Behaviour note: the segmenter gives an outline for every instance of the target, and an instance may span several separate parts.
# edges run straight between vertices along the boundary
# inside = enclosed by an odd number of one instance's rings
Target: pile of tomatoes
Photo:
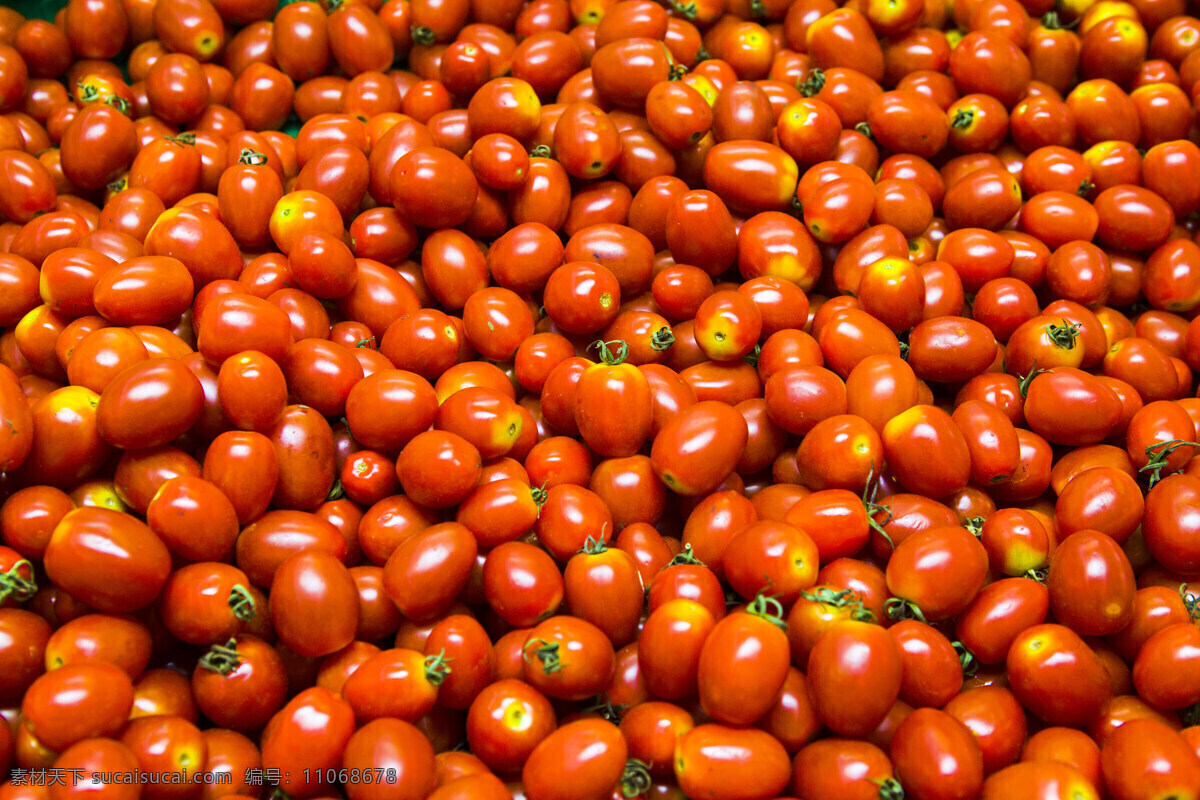
[[[70,0],[52,22],[0,7],[0,709],[0,800],[207,800],[280,797],[350,800],[902,800],[1197,800],[1200,796],[1200,293],[1200,20],[1179,0],[328,0]]]

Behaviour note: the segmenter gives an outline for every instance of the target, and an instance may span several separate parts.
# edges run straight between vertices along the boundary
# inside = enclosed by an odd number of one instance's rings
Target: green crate
[[[66,5],[66,0],[10,0],[6,4],[18,11],[27,18],[37,18],[52,21],[56,12]]]

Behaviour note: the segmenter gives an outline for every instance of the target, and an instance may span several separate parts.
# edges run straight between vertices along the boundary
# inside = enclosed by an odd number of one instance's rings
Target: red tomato
[[[158,595],[170,572],[170,556],[162,541],[143,523],[129,515],[103,508],[84,507],[70,512],[62,518],[46,547],[45,568],[52,581],[97,610],[113,613],[124,613],[145,607]]]
[[[1183,624],[1175,624],[1164,628],[1147,639],[1140,650],[1134,663],[1134,684],[1139,694],[1148,702],[1160,708],[1173,709],[1181,708],[1196,702],[1192,697],[1197,694],[1194,684],[1194,678],[1200,661],[1196,657],[1196,630],[1194,626]]]
[[[565,599],[572,614],[600,628],[615,646],[624,645],[635,637],[643,603],[642,579],[633,556],[619,548],[607,548],[604,543],[591,540],[569,560],[564,571]]]
[[[982,751],[970,729],[946,712],[930,708],[920,708],[908,715],[895,731],[890,746],[890,756],[898,779],[907,789],[922,797],[937,798],[964,798],[978,796],[983,784],[984,770]]]
[[[448,609],[467,582],[477,554],[477,544],[467,527],[455,522],[448,522],[432,526],[414,534],[400,543],[387,559],[383,576],[385,591],[405,616],[414,620],[423,621],[436,617]]]
[[[886,573],[888,586],[894,597],[889,603],[889,617],[901,619],[910,611],[919,619],[938,621],[955,616],[969,606],[986,581],[988,562],[986,550],[976,537],[963,528],[955,526],[939,526],[916,532],[899,542],[887,563]]]
[[[1094,531],[1082,531],[1069,536],[1057,546],[1051,558],[1048,582],[1052,610],[1056,619],[1081,635],[1104,635],[1114,633],[1126,627],[1132,618],[1135,589],[1133,569],[1121,547],[1110,536]]]
[[[676,493],[690,496],[709,493],[731,474],[744,449],[748,434],[744,418],[730,406],[716,401],[704,401],[691,406],[676,416],[660,430],[653,443],[651,457],[656,474]]]
[[[289,793],[298,796],[317,796],[328,787],[327,776],[343,763],[343,752],[347,761],[352,761],[359,748],[351,749],[352,736],[357,735],[361,741],[368,738],[373,731],[368,724],[355,734],[353,710],[346,701],[325,689],[314,687],[302,691],[290,700],[268,723],[262,734],[262,761],[265,768],[280,769],[285,777],[280,785],[286,785]],[[315,718],[324,720],[324,725],[313,726],[310,721]],[[406,737],[401,743],[413,747],[413,737]],[[409,778],[407,771],[402,776]],[[368,757],[365,762],[374,761]]]
[[[473,752],[491,768],[503,774],[520,768],[540,742],[553,732],[556,726],[555,712],[549,700],[538,691],[522,680],[503,679],[493,683],[481,691],[471,704],[467,717],[467,739]]]
[[[966,439],[951,417],[939,408],[926,405],[916,405],[891,418],[884,426],[881,435],[886,460],[901,482],[912,491],[936,498],[943,497],[965,486],[969,482],[972,464],[970,449]]]
[[[21,709],[24,726],[46,747],[59,752],[87,738],[114,736],[126,720],[133,701],[133,686],[127,674],[117,666],[102,661],[64,666],[46,673],[30,685],[22,700]]]
[[[774,797],[784,790],[791,774],[791,764],[785,749],[773,736],[755,728],[735,728],[713,723],[694,727],[679,738],[675,751],[675,778],[688,797],[706,795],[715,798],[756,797]]]
[[[886,716],[899,694],[902,678],[902,659],[896,642],[883,628],[866,622],[841,621],[826,629],[816,641],[808,660],[808,678],[811,698],[818,715],[827,726],[844,736],[861,736],[873,730]]]
[[[275,572],[271,585],[271,613],[273,626],[283,643],[298,654],[311,657],[323,656],[335,652],[353,641],[358,624],[358,593],[347,569],[339,559],[327,553],[317,551],[301,552],[283,562]]]
[[[782,608],[761,595],[743,612],[735,612],[722,618],[707,637],[700,654],[698,677],[701,704],[707,714],[717,721],[728,725],[747,725],[761,718],[771,706],[782,687],[788,671],[789,655],[787,638],[782,629]],[[749,684],[737,678],[749,669],[761,679]]]
[[[1098,717],[1112,695],[1112,686],[1102,662],[1093,650],[1069,628],[1055,624],[1044,624],[1026,628],[1013,642],[1006,658],[1011,688],[1025,707],[1052,725],[1087,725]]]
[[[543,739],[532,751],[522,770],[522,782],[529,800],[548,800],[561,796],[562,786],[570,785],[572,796],[585,800],[607,800],[621,777],[628,753],[627,746],[618,728],[610,722],[600,719],[586,719],[564,725]]]

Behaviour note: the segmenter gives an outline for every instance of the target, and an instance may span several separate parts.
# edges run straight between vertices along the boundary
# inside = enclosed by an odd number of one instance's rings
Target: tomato
[[[698,678],[702,708],[714,719],[725,724],[738,725],[748,724],[762,717],[772,705],[786,678],[789,655],[787,638],[781,627],[781,608],[773,606],[765,597],[759,596],[745,612],[736,612],[722,618],[706,639],[700,654]],[[734,677],[743,669],[749,669],[762,678],[750,686]]]
[[[614,658],[612,643],[601,629],[582,619],[564,616],[556,616],[545,620],[531,629],[522,649],[523,671],[527,681],[548,696],[563,700],[581,700],[596,694],[607,685],[613,674]]]
[[[475,202],[478,190],[477,182],[467,166],[454,154],[442,148],[430,147],[418,147],[406,153],[397,160],[391,171],[391,198],[398,211],[405,217],[419,226],[434,228],[452,227],[466,221]]]
[[[1002,509],[987,516],[980,527],[980,540],[987,552],[990,565],[1005,575],[1020,576],[1041,569],[1046,563],[1052,549],[1049,532],[1036,515],[1023,509]]]
[[[1006,659],[1011,688],[1023,705],[1051,725],[1084,726],[1097,718],[1112,695],[1112,685],[1098,656],[1079,636],[1067,627],[1056,624],[1042,624],[1025,629],[1013,642]]]
[[[0,422],[3,432],[0,438],[0,471],[6,472],[18,469],[26,460],[34,448],[34,424],[32,410],[26,402],[17,377],[8,367],[0,367]]]
[[[1135,588],[1133,570],[1120,546],[1110,537],[1099,532],[1083,531],[1069,536],[1058,545],[1051,558],[1048,584],[1052,609],[1057,620],[1083,635],[1101,635],[1114,633],[1126,627],[1132,617]],[[1078,602],[1087,597],[1087,603]]]
[[[705,190],[684,193],[676,199],[667,212],[665,233],[667,245],[678,262],[697,266],[713,277],[717,277],[734,262],[738,247],[738,234],[728,207],[718,193]]]
[[[902,620],[888,629],[889,634],[895,639],[902,660],[902,680],[899,699],[915,707],[931,707],[942,708],[961,690],[963,669],[955,648],[946,637],[925,623],[914,620]]]
[[[89,104],[67,126],[60,144],[63,173],[72,184],[84,189],[100,189],[117,177],[133,163],[137,147],[136,135],[133,122],[121,112],[107,105]]]
[[[492,549],[485,560],[483,570],[483,584],[488,603],[499,616],[514,625],[528,626],[553,613],[562,601],[565,589],[562,576],[552,558],[543,551],[524,542],[507,542]],[[519,593],[514,590],[518,585],[524,590]]]
[[[1200,553],[1192,544],[1191,528],[1186,509],[1191,507],[1195,495],[1194,477],[1185,474],[1171,476],[1157,483],[1146,495],[1146,512],[1143,522],[1143,534],[1147,547],[1158,562],[1170,569],[1186,573],[1193,573],[1200,564]]]
[[[627,746],[616,726],[604,720],[580,720],[561,727],[541,741],[533,750],[522,771],[522,780],[527,796],[532,800],[562,796],[560,787],[564,783],[571,785],[572,795],[582,798],[607,798],[622,775],[627,754]]]
[[[133,699],[133,686],[127,674],[117,666],[104,662],[93,662],[66,666],[47,672],[31,684],[22,699],[21,710],[24,726],[45,746],[60,752],[85,739],[115,735],[127,718]]]
[[[999,686],[983,686],[960,693],[945,706],[944,710],[968,728],[974,735],[982,751],[985,773],[990,774],[1015,762],[1019,757],[1027,736],[1026,713],[1011,691]]]
[[[608,548],[604,543],[593,540],[585,543],[584,548],[569,560],[564,571],[565,599],[572,614],[600,628],[615,646],[623,645],[634,639],[643,604],[642,579],[633,556],[619,548]]]
[[[5,187],[5,197],[0,203],[0,208],[6,217],[16,222],[26,223],[40,213],[54,209],[57,192],[51,174],[38,159],[22,151],[5,149],[0,156],[0,179]]]
[[[688,599],[679,598],[664,602],[650,613],[639,636],[638,662],[647,687],[655,697],[670,700],[682,699],[696,692],[699,666],[703,644],[715,625],[714,616],[701,604]]]
[[[956,316],[942,316],[920,322],[910,333],[908,360],[915,374],[921,379],[942,382],[960,382],[968,380],[985,371],[995,357],[995,339],[982,323]]]
[[[372,786],[364,781],[349,789],[346,793],[355,800],[367,800],[378,795],[380,784],[403,788],[404,792],[412,792],[417,796],[429,793],[435,783],[436,763],[432,745],[419,728],[398,719],[379,719],[364,725],[350,736],[340,761],[342,768],[350,771],[359,770],[361,774],[371,773],[384,776]]]
[[[262,435],[251,432],[228,432],[220,435],[210,445],[205,455],[204,476],[221,490],[233,505],[240,525],[245,525],[262,515],[273,496],[278,476],[278,460],[271,440]]]
[[[547,279],[543,298],[547,314],[564,332],[572,334],[589,334],[598,332],[614,321],[620,310],[621,295],[619,282],[611,270],[597,263],[581,262],[568,262],[554,270]]]
[[[637,451],[650,433],[652,421],[652,409],[650,387],[643,373],[631,364],[624,363],[624,357],[628,350],[628,343],[599,342],[601,363],[587,368],[580,377],[574,394],[574,416],[583,440],[597,455],[620,458],[629,457]]]
[[[298,796],[317,796],[327,784],[327,769],[338,767],[342,762],[344,752],[357,753],[357,748],[350,750],[350,743],[355,734],[353,710],[346,701],[325,689],[313,687],[299,693],[272,717],[263,732],[262,757],[264,767],[280,769],[285,777],[280,785],[286,785],[288,793]],[[357,733],[361,741],[369,736],[369,725]],[[313,719],[320,719],[322,724],[313,726]],[[411,747],[412,737],[404,741]]]
[[[960,614],[956,624],[956,636],[981,664],[996,664],[1004,661],[1012,642],[1024,630],[1044,622],[1049,606],[1048,590],[1042,584],[1027,578],[1013,578],[997,581],[984,587],[967,609]]]
[[[886,572],[889,590],[896,596],[889,607],[889,614],[895,618],[902,617],[915,605],[917,618],[935,621],[955,616],[966,608],[985,584],[987,568],[987,554],[982,544],[962,527],[942,526],[915,532],[899,543],[888,562]]]
[[[870,732],[882,721],[898,696],[902,679],[902,659],[896,642],[884,629],[871,623],[848,620],[838,622],[824,631],[817,639],[808,660],[808,677],[811,699],[818,715],[828,727],[844,736],[860,736]]]
[[[431,526],[405,539],[392,552],[384,566],[384,590],[407,618],[422,621],[436,617],[448,609],[467,582],[477,554],[477,544],[467,528],[455,521]]]
[[[679,737],[695,727],[691,714],[682,708],[673,704],[659,701],[648,701],[630,709],[621,720],[620,729],[628,745],[630,757],[643,762],[652,775],[659,777],[670,775],[673,769],[675,746]]]
[[[415,722],[431,710],[438,698],[439,687],[449,669],[442,654],[435,654],[427,657],[421,652],[404,648],[397,648],[379,652],[368,658],[351,673],[343,686],[341,694],[353,709],[356,719],[360,721],[369,721],[385,717]]]
[[[971,466],[971,454],[966,439],[948,414],[934,406],[916,405],[891,418],[884,426],[881,435],[885,457],[902,484],[912,490],[931,497],[943,497],[965,486],[970,478]],[[938,463],[939,469],[935,472],[930,466]]]
[[[140,766],[138,758],[126,745],[110,738],[94,738],[78,742],[65,750],[55,759],[48,760],[45,767],[57,769],[70,770],[71,775],[78,775],[80,781],[86,781],[87,785],[112,797],[131,800],[139,794],[130,791],[114,776],[118,774],[127,775],[137,774]]]
[[[1165,724],[1151,720],[1131,720],[1113,732],[1100,754],[1104,780],[1113,796],[1132,798],[1150,797],[1156,794],[1185,792],[1200,779],[1200,759],[1181,737]],[[1151,763],[1155,765],[1152,771],[1146,768]]]
[[[759,592],[769,590],[784,603],[789,603],[816,582],[819,559],[817,545],[804,531],[785,522],[761,521],[744,528],[730,539],[720,559],[721,568],[730,584],[738,594],[749,599]]]
[[[797,754],[793,764],[791,789],[798,796],[820,800],[832,800],[836,798],[871,800],[879,796],[883,787],[895,783],[891,761],[881,749],[868,742],[849,739],[832,738],[818,741],[806,746]]]
[[[1021,762],[1056,762],[1066,764],[1075,769],[1095,786],[1099,786],[1102,779],[1101,770],[1101,755],[1099,746],[1085,733],[1070,728],[1055,727],[1046,729],[1032,735],[1027,742],[1021,756]]]
[[[1012,765],[990,775],[984,783],[982,797],[987,799],[1011,796],[1023,796],[1043,798],[1076,797],[1082,800],[1092,800],[1100,797],[1093,781],[1073,767],[1061,762],[1051,761],[1038,761]]]
[[[978,796],[983,784],[984,774],[982,751],[968,728],[948,713],[932,708],[921,708],[909,714],[895,731],[890,748],[890,755],[897,777],[907,789],[922,797],[937,798],[964,798]]]
[[[284,408],[279,420],[265,433],[275,446],[278,475],[273,500],[279,508],[311,510],[320,505],[326,498],[334,481],[336,467],[331,457],[334,445],[332,431],[327,421],[314,410],[306,406],[292,405]]]
[[[140,767],[147,771],[180,773],[189,783],[204,779],[199,775],[203,768],[207,750],[201,731],[190,721],[174,715],[160,715],[153,717],[144,717],[131,721],[121,735],[121,741],[136,755]]]
[[[172,50],[186,53],[199,60],[209,61],[218,53],[224,44],[225,36],[221,18],[213,4],[205,0],[169,0],[162,8],[156,7],[153,15],[155,35]]]
[[[704,724],[696,727],[680,736],[675,749],[675,777],[686,796],[699,796],[703,793],[714,798],[759,797],[767,798],[778,795],[787,784],[791,774],[791,763],[782,745],[768,733],[752,728],[736,728],[715,724]]]
[[[1147,639],[1138,652],[1134,665],[1134,684],[1139,694],[1148,702],[1160,708],[1173,709],[1182,708],[1197,701],[1191,698],[1197,693],[1193,684],[1198,662],[1195,655],[1196,628],[1186,624],[1175,624],[1164,628]]]
[[[656,474],[676,493],[688,495],[704,494],[712,490],[731,473],[745,446],[748,435],[745,419],[730,406],[714,401],[706,401],[692,405],[669,421],[658,433],[652,446],[651,457]]]
[[[555,712],[548,699],[524,681],[507,679],[498,681],[483,689],[471,704],[467,717],[467,739],[473,752],[491,768],[502,773],[510,772],[521,767],[539,743],[552,733],[556,726]]]
[[[1030,428],[1054,443],[1076,446],[1095,443],[1104,439],[1116,424],[1121,410],[1119,401],[1112,392],[1078,369],[1070,368],[1057,368],[1049,372],[1038,375],[1030,383],[1026,397],[1025,412]]]
[[[456,667],[444,677],[438,692],[438,703],[444,707],[464,710],[470,707],[483,688],[493,681],[494,660],[492,652],[492,643],[483,627],[472,617],[465,615],[450,615],[436,624],[425,644],[425,656],[442,656]]]
[[[48,574],[55,583],[98,610],[113,613],[123,613],[143,608],[157,596],[170,573],[170,558],[167,549],[149,527],[131,516],[104,508],[78,508],[65,515],[56,527],[46,547],[45,566]]]
[[[283,562],[276,570],[271,585],[271,613],[273,625],[282,642],[298,654],[313,657],[327,655],[352,642],[358,623],[358,604],[357,591],[347,569],[338,558],[323,551],[300,552]],[[314,622],[317,616],[321,619],[319,625]]]
[[[265,608],[259,608],[245,573],[235,567],[215,562],[190,564],[173,573],[164,587],[161,602],[163,622],[171,634],[184,641],[205,646],[225,642],[243,631],[246,623],[267,612]]]

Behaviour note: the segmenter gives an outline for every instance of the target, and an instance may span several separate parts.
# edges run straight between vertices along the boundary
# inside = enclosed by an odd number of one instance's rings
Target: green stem
[[[857,621],[868,622],[875,622],[875,615],[871,610],[865,607],[860,596],[851,589],[834,590],[827,587],[820,587],[812,592],[802,592],[800,597],[811,602],[815,602],[834,608],[851,608],[851,618]]]
[[[1182,447],[1200,447],[1200,443],[1178,439],[1173,439],[1145,447],[1145,453],[1150,459],[1148,463],[1139,469],[1139,473],[1144,472],[1148,474],[1148,488],[1151,488],[1162,479],[1162,472],[1168,465],[1168,459],[1173,452]]]
[[[445,650],[441,649],[437,654],[428,656],[425,660],[425,675],[430,684],[435,686],[439,686],[444,682],[445,678],[451,671],[449,663],[452,659],[445,656]]]
[[[606,694],[600,694],[595,697],[591,703],[580,710],[584,713],[596,713],[608,721],[619,725],[624,712],[628,710],[628,706],[619,704],[613,704]]]
[[[820,93],[825,86],[826,80],[823,70],[816,68],[811,68],[803,78],[797,82],[797,88],[804,97],[811,97]]]
[[[620,781],[620,790],[623,798],[633,798],[640,797],[648,793],[653,785],[649,770],[649,765],[635,758],[631,758],[626,763]]]
[[[32,577],[26,578],[19,573],[23,568],[27,568],[32,576],[32,563],[25,559],[21,559],[15,562],[9,570],[0,574],[0,605],[12,598],[18,603],[24,603],[33,597],[37,592],[38,588],[36,582]]]
[[[231,589],[227,604],[236,618],[244,622],[252,621],[257,613],[256,603],[248,588],[241,584],[237,584]]]
[[[198,661],[198,666],[218,673],[223,676],[228,676],[241,664],[243,657],[236,649],[236,639],[230,638],[225,645],[214,644]]]
[[[423,46],[432,46],[436,41],[436,34],[432,29],[426,26],[414,26],[411,30],[412,39],[414,43]]]
[[[676,341],[673,332],[670,327],[664,326],[654,333],[651,338],[651,347],[654,351],[661,352],[670,348]]]
[[[534,638],[526,642],[523,649],[523,658],[527,661],[531,660],[528,648],[532,645],[537,645],[532,655],[541,661],[544,674],[550,675],[562,669],[562,664],[559,652],[559,644],[549,642],[540,638]]]
[[[746,608],[746,612],[773,624],[786,632],[788,627],[784,619],[784,610],[782,605],[775,597],[764,594],[760,592]]]
[[[979,662],[970,650],[961,641],[956,641],[952,643],[955,650],[958,655],[964,677],[972,677],[978,672],[979,666]]]
[[[875,474],[873,465],[872,465],[861,497],[861,501],[866,511],[870,528],[883,538],[894,551],[895,546],[893,541],[883,526],[889,523],[893,517],[891,507],[880,504],[875,501],[878,490],[879,476]],[[874,515],[881,513],[886,515],[882,522],[876,520]]]
[[[1178,591],[1183,602],[1185,608],[1188,612],[1193,622],[1200,622],[1200,596],[1189,592],[1187,584],[1180,584]]]
[[[1062,325],[1054,324],[1050,324],[1046,328],[1048,338],[1057,346],[1063,349],[1069,350],[1075,347],[1080,330],[1080,326],[1063,318]]]
[[[259,165],[266,165],[268,161],[268,157],[263,153],[255,151],[250,148],[244,148],[239,152],[238,164],[261,166]]]
[[[705,566],[703,562],[693,555],[693,549],[691,544],[685,544],[683,550],[672,558],[672,560],[665,565],[664,568],[680,565],[690,565]]]
[[[678,0],[673,0],[670,4],[671,9],[680,16],[690,21],[694,21],[697,16],[697,7],[695,2],[691,2],[685,3]]]
[[[879,800],[905,800],[905,792],[899,781],[893,777],[879,779],[871,779],[872,782],[878,784],[880,787],[878,795]]]
[[[628,343],[624,340],[614,340],[610,341],[598,340],[590,345],[589,349],[596,348],[602,363],[609,366],[616,366],[624,363],[628,356],[629,350]]]
[[[903,598],[893,597],[887,600],[885,604],[885,611],[889,619],[895,622],[910,619],[914,619],[923,622],[927,622],[923,613],[917,605],[911,601]]]

